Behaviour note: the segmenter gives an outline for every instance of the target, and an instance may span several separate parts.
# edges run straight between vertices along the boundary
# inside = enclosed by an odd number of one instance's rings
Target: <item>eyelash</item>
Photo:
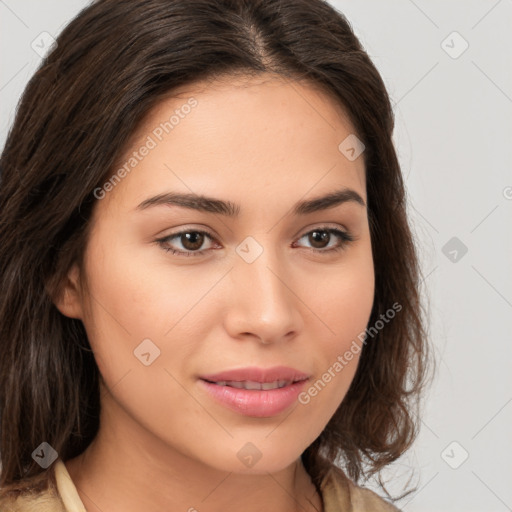
[[[326,227],[319,227],[303,234],[298,240],[315,231],[326,232],[338,236],[341,240],[338,246],[328,249],[322,249],[310,248],[310,250],[316,253],[328,253],[337,252],[343,250],[349,243],[354,241],[355,237],[348,232],[336,228]],[[177,238],[186,233],[198,233],[207,236],[210,240],[214,240],[214,238],[208,231],[187,229],[156,240],[162,249],[175,255],[179,255],[187,257],[194,256],[200,256],[210,249],[198,251],[181,251],[164,246],[171,240]]]

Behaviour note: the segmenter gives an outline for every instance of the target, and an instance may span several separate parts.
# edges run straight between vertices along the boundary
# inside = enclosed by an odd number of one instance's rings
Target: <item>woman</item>
[[[157,511],[166,509],[191,511],[398,510],[392,504],[359,485],[362,478],[377,474],[409,448],[416,435],[415,411],[425,378],[427,343],[419,294],[419,271],[415,247],[407,221],[404,186],[392,140],[393,114],[383,81],[343,16],[323,1],[164,0],[99,0],[83,11],[66,27],[26,89],[1,158],[0,215],[0,312],[1,510]]]

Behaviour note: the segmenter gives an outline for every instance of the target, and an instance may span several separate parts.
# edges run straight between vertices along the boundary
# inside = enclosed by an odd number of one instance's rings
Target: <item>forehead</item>
[[[364,155],[354,161],[349,161],[339,149],[340,143],[355,132],[344,107],[313,84],[266,75],[255,78],[235,77],[200,82],[176,89],[167,97],[161,99],[147,115],[132,137],[128,148],[117,162],[117,168],[127,163],[134,153],[145,146],[152,146],[136,163],[110,197],[118,195],[140,198],[145,194],[162,192],[165,187],[226,197],[226,194],[237,195],[242,203],[244,194],[266,193],[270,195],[294,188],[303,195],[309,187],[317,187],[316,192],[342,185],[357,188],[362,197],[366,199]]]

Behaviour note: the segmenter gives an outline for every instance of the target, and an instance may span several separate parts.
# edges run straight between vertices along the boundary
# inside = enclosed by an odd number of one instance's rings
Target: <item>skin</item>
[[[313,384],[367,327],[374,296],[374,273],[367,209],[353,201],[307,215],[294,215],[290,212],[297,201],[314,198],[345,187],[353,189],[367,202],[363,156],[351,162],[337,149],[340,142],[355,131],[341,107],[313,86],[262,74],[258,79],[236,78],[192,85],[161,101],[141,124],[120,163],[125,161],[172,112],[193,96],[199,103],[95,207],[82,272],[74,265],[55,304],[63,314],[83,321],[102,376],[100,431],[85,453],[65,463],[88,512],[130,512],[172,510],[211,512],[234,510],[279,512],[301,510],[323,510],[323,504],[299,457],[320,434],[344,398],[358,365],[358,354],[306,405],[297,403],[279,415],[265,419],[241,415],[215,402],[199,385],[198,375],[249,366],[269,367],[284,364],[308,373]],[[136,206],[147,198],[169,191],[202,194],[239,204],[238,219],[167,204],[137,211]],[[204,254],[193,258],[173,254],[154,241],[184,229],[209,231],[214,237],[195,244]],[[325,225],[347,231],[356,239],[339,251],[313,253],[341,244],[336,234],[318,244],[308,233]],[[134,356],[134,350],[147,337],[160,349],[160,355],[147,367]],[[248,235],[254,238],[264,251],[253,263],[247,263],[235,250]],[[236,455],[248,441],[257,447],[262,458],[249,469]],[[176,237],[166,245],[180,251],[195,250],[184,237]]]

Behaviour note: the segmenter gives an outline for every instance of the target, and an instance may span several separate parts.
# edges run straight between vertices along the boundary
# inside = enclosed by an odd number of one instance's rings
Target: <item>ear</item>
[[[71,268],[61,284],[60,284],[58,292],[54,298],[53,301],[58,310],[64,315],[71,318],[82,319],[83,317],[82,295],[79,283],[79,269],[76,263]]]

